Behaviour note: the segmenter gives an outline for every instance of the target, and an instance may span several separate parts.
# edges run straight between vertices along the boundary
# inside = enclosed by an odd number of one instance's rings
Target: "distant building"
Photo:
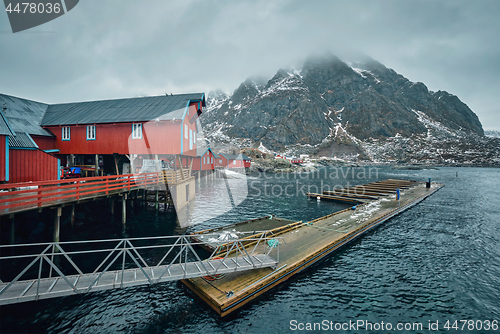
[[[280,154],[276,154],[275,157],[275,158],[279,159],[283,159],[289,161],[294,164],[303,163],[303,159],[302,158],[298,158],[291,156],[285,156]]]
[[[218,162],[217,166],[219,167],[236,168],[249,168],[251,165],[251,159],[247,156],[244,154],[232,154],[220,153],[218,158]]]
[[[215,168],[217,155],[210,149],[212,148],[206,148],[198,147],[197,150],[197,155],[194,161],[193,168],[193,170],[200,171],[214,170]]]

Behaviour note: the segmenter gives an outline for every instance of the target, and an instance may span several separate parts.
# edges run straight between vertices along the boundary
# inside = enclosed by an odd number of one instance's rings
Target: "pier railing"
[[[267,267],[275,268],[278,264],[280,238],[257,238],[254,247],[245,246],[240,239],[224,241],[230,248],[230,252],[220,256],[213,255],[203,260],[193,247],[201,243],[191,242],[188,235],[159,237],[46,243],[0,246],[0,267],[2,268],[0,284],[0,305],[9,304],[101,290],[159,283],[169,281],[204,276],[208,278],[228,273]],[[220,237],[214,233],[213,238]]]
[[[131,190],[165,184],[166,179],[162,172],[120,175],[99,177],[46,181],[17,183],[0,185],[0,214],[16,211],[22,211],[23,209],[41,207],[55,205],[73,201],[130,191]]]

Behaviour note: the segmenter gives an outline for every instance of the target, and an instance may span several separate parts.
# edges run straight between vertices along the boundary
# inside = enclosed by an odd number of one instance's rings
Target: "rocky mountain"
[[[458,163],[473,162],[487,164],[499,163],[500,152],[493,150],[500,140],[484,136],[483,128],[476,114],[457,97],[444,91],[431,92],[422,82],[415,83],[371,58],[349,64],[332,55],[307,59],[301,71],[280,69],[268,82],[249,79],[244,82],[231,94],[219,92],[209,94],[207,110],[200,119],[204,127],[205,135],[209,140],[237,144],[250,147],[263,146],[273,151],[293,154],[306,153],[322,156],[337,156],[357,160],[422,162],[437,163]],[[479,155],[473,158],[467,155]]]
[[[485,136],[486,136],[494,138],[500,138],[500,131],[492,130],[487,130],[489,131],[485,131]]]

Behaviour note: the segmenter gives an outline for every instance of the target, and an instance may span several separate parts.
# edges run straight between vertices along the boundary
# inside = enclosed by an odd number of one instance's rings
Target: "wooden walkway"
[[[251,272],[231,274],[220,280],[210,283],[201,278],[195,278],[182,281],[218,313],[222,316],[228,315],[259,296],[315,263],[336,250],[399,213],[415,205],[441,188],[443,185],[433,183],[431,188],[426,188],[424,183],[413,182],[411,185],[405,186],[405,190],[401,192],[401,198],[399,202],[394,198],[381,197],[380,199],[358,205],[355,210],[347,209],[292,227],[280,234],[284,241],[280,246],[280,261],[276,270],[268,269],[258,269]],[[231,298],[227,296],[226,292],[232,292]]]

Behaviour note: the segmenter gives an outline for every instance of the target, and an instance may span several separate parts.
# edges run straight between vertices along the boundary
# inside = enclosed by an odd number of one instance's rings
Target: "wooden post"
[[[192,173],[192,168],[194,160],[194,158],[190,158],[190,163],[189,167],[188,178],[191,177]]]
[[[95,154],[95,176],[99,176],[99,164],[98,159],[99,161],[99,155],[97,154]]]
[[[54,224],[53,241],[55,242],[59,242],[60,240],[60,219],[62,212],[62,207],[57,207],[55,211],[54,218]]]
[[[10,237],[10,244],[14,244],[15,238],[15,216],[12,212],[9,216],[11,224]]]
[[[158,210],[159,206],[159,190],[155,190],[155,209]]]
[[[130,164],[130,172],[131,174],[135,174],[136,173],[135,170],[135,160],[136,156],[135,154],[131,154],[129,158]]]
[[[75,215],[75,209],[76,205],[74,204],[71,205],[71,210],[70,219],[71,227],[75,226],[74,225]]]
[[[180,166],[181,175],[181,179],[184,180],[184,175],[183,171],[184,171],[182,163],[182,159],[180,155],[176,157],[178,157],[179,166]]]
[[[126,208],[127,194],[125,194],[123,195],[122,206],[122,224],[126,225]]]
[[[70,154],[69,157],[68,167],[74,167],[74,154]]]
[[[114,161],[115,163],[116,175],[117,175],[121,174],[119,173],[118,162],[120,159],[119,155],[114,153],[113,154]]]

